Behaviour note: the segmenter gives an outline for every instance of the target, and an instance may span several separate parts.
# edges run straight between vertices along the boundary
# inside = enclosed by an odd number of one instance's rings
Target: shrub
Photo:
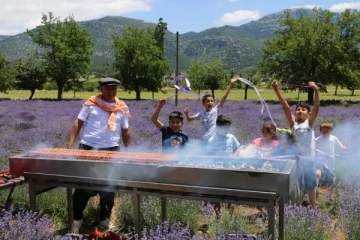
[[[332,239],[333,232],[331,229],[333,219],[326,212],[322,212],[318,209],[313,209],[310,207],[306,207],[289,204],[285,205],[285,225],[284,227],[285,239],[299,240],[303,240],[306,235],[306,239],[320,240],[327,239]]]
[[[168,199],[168,216],[170,224],[174,224],[180,222],[184,224],[188,224],[191,229],[195,231],[198,226],[198,220],[201,215],[201,206],[199,202],[193,201],[184,200],[176,199]],[[141,201],[141,225],[146,228],[154,229],[161,224],[161,207],[160,198],[151,196],[142,196]],[[118,216],[121,223],[126,226],[130,227],[134,226],[133,212],[133,208],[131,195],[123,195],[120,203]]]
[[[155,229],[155,230],[152,229],[148,230],[145,228],[140,235],[140,237],[137,233],[136,235],[133,230],[131,233],[126,236],[126,239],[143,240],[155,240],[159,239],[174,240],[196,240],[195,236],[192,236],[191,233],[190,229],[188,225],[186,227],[182,227],[180,223],[175,224],[171,225],[167,222],[162,223],[164,224],[158,225]],[[205,238],[201,237],[200,240],[205,240]]]
[[[86,91],[93,92],[97,90],[99,85],[98,84],[97,82],[90,81],[87,81],[83,82],[83,89]]]
[[[43,84],[43,89],[48,90],[46,91],[57,90],[58,88],[56,82],[52,81],[49,81]]]
[[[0,230],[0,239],[17,240],[17,239],[38,240],[46,240],[55,238],[55,232],[52,228],[52,220],[44,216],[40,216],[36,213],[28,211],[22,210],[13,215],[11,211],[1,210]]]

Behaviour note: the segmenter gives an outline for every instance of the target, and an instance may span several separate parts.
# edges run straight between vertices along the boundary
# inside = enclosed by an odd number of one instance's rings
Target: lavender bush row
[[[20,210],[18,213],[14,214],[10,211],[1,210],[0,215],[0,239],[13,240],[21,239],[34,240],[42,240],[55,239],[55,232],[52,228],[52,220],[44,216],[40,216],[36,213],[23,210]]]
[[[316,240],[333,239],[337,239],[334,235],[337,230],[337,225],[333,225],[334,218],[329,214],[318,209],[313,209],[310,207],[306,207],[290,204],[285,205],[285,218],[284,229],[285,239],[300,240],[309,239]]]
[[[153,229],[147,230],[145,227],[144,229],[140,235],[136,234],[133,230],[126,236],[126,239],[130,240],[179,240],[177,239],[186,240],[193,240],[197,239],[201,240],[205,240],[207,239],[203,237],[197,238],[194,236],[192,236],[190,229],[188,225],[184,227],[180,223],[176,223],[171,225],[167,222],[162,223],[164,224],[158,225],[155,229],[154,231]]]
[[[83,101],[46,102],[48,101],[0,101],[0,159],[4,159],[2,165],[6,164],[6,159],[11,155],[11,151],[18,149],[23,149],[43,146],[56,147],[64,147],[72,124],[80,109]],[[264,121],[270,120],[265,110],[261,115],[261,105],[250,101],[229,101],[225,104],[222,112],[233,120],[232,132],[239,140],[243,144],[249,143],[255,138],[261,135],[261,127]],[[133,117],[130,121],[132,132],[132,145],[136,150],[151,151],[160,151],[161,139],[161,134],[153,125],[150,120],[150,117],[157,104],[157,101],[127,101]],[[357,123],[353,121],[360,118],[360,108],[356,106],[347,107],[335,106],[321,107],[317,123],[324,119],[330,120],[338,123],[339,130],[334,131],[344,143],[351,147],[353,144],[358,132],[357,128],[353,128]],[[203,109],[200,102],[195,100],[181,100],[176,108],[171,99],[162,110],[160,117],[161,122],[167,123],[169,113],[174,110],[183,111],[184,107],[189,107],[191,115]],[[190,139],[199,139],[201,135],[201,127],[198,121],[189,123],[185,121],[183,131],[189,134]],[[285,127],[286,123],[283,111],[280,105],[269,105],[269,109],[274,120],[280,127]]]
[[[353,240],[360,239],[360,181],[359,183],[360,176],[359,172],[353,173],[348,171],[348,175],[343,178],[339,183],[336,189],[336,193],[338,206],[338,214],[342,229],[344,233],[347,240]]]
[[[33,148],[43,146],[52,147],[64,147],[72,124],[80,109],[83,101],[68,101],[58,102],[36,101],[0,101],[0,167],[7,165],[9,156],[13,150]],[[232,132],[243,145],[250,142],[261,134],[261,124],[270,119],[266,113],[260,114],[261,105],[250,101],[227,101],[222,112],[233,120]],[[345,107],[341,106],[327,106],[320,109],[319,116],[315,126],[318,136],[318,126],[321,120],[330,120],[337,124],[334,133],[344,144],[348,146],[349,152],[353,153],[352,157],[358,160],[360,145],[358,138],[360,131],[359,125],[360,113],[360,108],[356,106]],[[132,145],[135,151],[160,151],[161,139],[161,133],[151,124],[150,117],[157,104],[157,101],[127,101],[133,117],[130,121],[132,132]],[[347,239],[359,239],[356,230],[360,229],[359,224],[359,201],[359,176],[352,174],[343,174],[350,177],[341,182],[343,187],[339,189],[338,212],[343,229]],[[288,211],[286,226],[290,228],[286,230],[289,234],[301,231],[307,226],[314,232],[314,239],[326,233],[313,222],[326,222],[326,214],[321,212],[311,213],[303,209],[294,209]],[[189,107],[191,115],[203,109],[199,101],[189,100],[181,100],[176,108],[170,100],[163,108],[160,117],[161,122],[167,123],[169,113],[174,110],[182,111],[185,107]],[[189,123],[185,121],[183,131],[188,133],[191,139],[198,139],[201,135],[201,127],[198,121]],[[285,127],[286,123],[281,105],[269,105],[269,109],[274,120],[281,127]],[[47,213],[59,211],[59,209],[51,207],[52,202],[39,205],[40,210],[47,209]],[[222,233],[229,233],[244,227],[244,224],[237,224]],[[310,218],[312,222],[305,222],[300,218],[301,214],[289,214],[294,211],[304,212],[302,218]],[[352,165],[353,172],[359,171],[359,165]],[[183,203],[178,204],[185,207],[180,212],[185,212],[187,205]],[[184,214],[183,218],[188,220],[190,215]],[[154,226],[161,223],[155,221],[150,225]],[[337,239],[332,236],[326,235],[327,239]],[[185,223],[188,221],[180,219],[181,222]],[[150,204],[147,208],[152,210]],[[285,239],[297,239],[288,237]],[[17,198],[13,201],[17,203]],[[182,215],[178,213],[174,215]]]

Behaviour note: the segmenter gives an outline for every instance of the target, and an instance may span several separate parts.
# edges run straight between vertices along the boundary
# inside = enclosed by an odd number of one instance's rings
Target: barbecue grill
[[[275,205],[279,202],[279,239],[283,239],[283,216],[285,198],[292,198],[295,192],[296,180],[296,160],[283,160],[248,158],[217,157],[207,156],[179,156],[171,154],[125,152],[95,151],[60,149],[48,149],[31,150],[9,158],[11,174],[25,176],[29,184],[30,207],[35,211],[36,205],[36,195],[55,187],[66,187],[68,191],[68,205],[69,223],[72,224],[72,188],[94,189],[106,191],[120,191],[134,194],[135,229],[140,230],[139,220],[140,216],[140,194],[154,195],[162,197],[163,220],[166,220],[166,198],[170,197],[223,202],[256,206],[263,206],[268,208],[269,215],[268,230],[270,235],[274,236],[275,220]]]

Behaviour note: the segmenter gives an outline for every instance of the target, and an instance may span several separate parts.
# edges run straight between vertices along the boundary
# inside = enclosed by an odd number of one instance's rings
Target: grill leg
[[[68,209],[67,207],[68,215],[68,220],[69,232],[72,233],[74,232],[74,226],[73,222],[74,218],[73,207],[72,188],[67,188],[67,199]]]
[[[139,234],[141,233],[140,224],[140,194],[139,196],[137,188],[134,188],[133,193],[133,209],[134,219],[135,231]]]
[[[284,197],[281,197],[279,203],[279,240],[284,240],[284,209],[285,201]]]
[[[275,239],[275,235],[274,237],[275,231],[275,200],[269,200],[269,208],[267,209],[268,213],[268,233],[269,237],[271,234],[271,238],[269,239]]]
[[[164,222],[168,220],[167,211],[167,198],[163,197],[161,197],[161,204],[162,218],[162,222]]]
[[[32,179],[30,177],[28,180],[29,196],[29,198],[30,210],[34,212],[36,211],[36,192],[35,185]]]

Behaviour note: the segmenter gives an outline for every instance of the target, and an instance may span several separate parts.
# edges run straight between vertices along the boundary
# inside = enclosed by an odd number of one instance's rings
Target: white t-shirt
[[[210,153],[217,156],[231,156],[237,149],[240,145],[240,144],[234,135],[228,133],[226,136],[222,137],[218,135],[215,135],[210,138],[208,142],[209,143],[208,147],[211,148]]]
[[[317,151],[316,152],[316,156],[328,158],[328,161],[325,162],[330,169],[335,170],[335,150],[338,146],[338,148],[343,148],[342,144],[336,136],[330,135],[327,137],[325,137],[321,135],[322,136],[317,137],[316,140],[316,147]]]
[[[313,127],[310,126],[309,121],[307,118],[304,122],[300,123],[296,121],[295,122],[292,130],[294,132],[296,139],[300,155],[304,156],[308,156],[315,157],[315,135]]]
[[[97,106],[91,106],[84,104],[77,118],[85,122],[81,133],[80,142],[83,144],[90,146],[94,148],[108,148],[118,146],[121,138],[121,128],[126,129],[129,127],[128,116],[119,112],[115,113],[116,120],[115,121],[115,130],[113,131],[108,128],[108,121],[110,113]],[[115,105],[115,103],[105,103],[111,107]]]
[[[217,116],[221,114],[220,111],[221,107],[219,103],[218,103],[209,111],[204,110],[192,116],[195,120],[200,120],[203,128],[203,134],[202,139],[204,140],[208,140],[216,134],[216,124]]]

